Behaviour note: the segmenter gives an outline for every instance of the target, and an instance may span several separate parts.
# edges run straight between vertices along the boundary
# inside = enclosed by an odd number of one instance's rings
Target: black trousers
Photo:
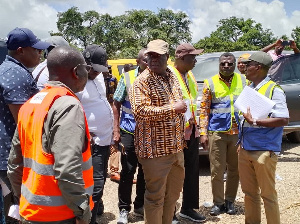
[[[183,194],[182,209],[199,209],[199,143],[200,139],[199,137],[195,138],[195,128],[194,126],[191,136],[190,140],[187,141],[187,145],[188,147],[184,149],[185,174],[185,176],[183,188]]]
[[[122,169],[120,175],[120,179],[118,191],[119,203],[119,210],[126,209],[124,210],[131,211],[131,202],[132,204],[131,198],[133,181],[137,166],[138,168],[137,181],[136,188],[136,197],[134,203],[134,208],[139,208],[143,206],[144,202],[145,184],[144,175],[141,164],[138,161],[134,146],[134,135],[133,135],[121,130],[121,141],[125,148],[125,154],[121,153],[121,159]]]
[[[106,181],[107,173],[108,161],[110,153],[110,151],[109,146],[103,146],[93,145],[92,150],[92,158],[93,170],[94,186],[92,198],[94,203],[94,207],[92,211],[92,217],[90,223],[90,224],[94,224],[96,221],[98,208],[100,203],[103,204],[102,199],[104,187]]]

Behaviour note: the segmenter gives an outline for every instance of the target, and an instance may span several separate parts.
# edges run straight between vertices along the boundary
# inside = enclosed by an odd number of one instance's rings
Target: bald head
[[[81,53],[75,49],[72,48],[68,46],[60,46],[62,47],[57,47],[52,50],[49,54],[47,60],[47,65],[49,72],[49,80],[57,80],[58,77],[63,76],[65,76],[67,72],[68,73],[73,70],[73,68],[79,64],[84,64],[85,62],[83,57]]]
[[[82,91],[84,86],[85,86],[87,77],[87,73],[86,69],[81,66],[86,63],[81,53],[75,49],[68,46],[60,46],[53,49],[49,54],[47,58],[47,65],[49,72],[49,81],[59,81],[63,83],[75,92]]]

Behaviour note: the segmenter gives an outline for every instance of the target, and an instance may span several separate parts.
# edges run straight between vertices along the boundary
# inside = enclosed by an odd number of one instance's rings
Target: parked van
[[[112,75],[119,81],[121,75],[125,64],[132,64],[134,70],[137,66],[137,64],[136,59],[119,59],[115,60],[108,60],[107,62],[110,67],[111,65]]]
[[[133,66],[132,70],[133,68],[134,70],[137,66],[137,64],[136,59],[119,59],[115,60],[108,60],[107,62],[109,67],[111,67],[111,71],[113,76],[119,81],[121,75],[125,64],[132,64]],[[174,65],[174,62],[169,59],[167,64]]]

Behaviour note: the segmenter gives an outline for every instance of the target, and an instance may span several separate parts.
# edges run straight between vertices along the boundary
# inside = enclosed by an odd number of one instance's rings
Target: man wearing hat
[[[91,224],[96,223],[97,213],[102,215],[104,208],[102,197],[107,174],[107,169],[110,152],[110,145],[112,144],[113,130],[113,114],[111,106],[106,97],[106,89],[103,74],[104,72],[108,72],[107,63],[107,55],[105,49],[98,45],[93,44],[87,46],[83,53],[86,63],[92,67],[88,74],[88,80],[84,90],[76,94],[83,106],[87,119],[90,133],[92,137],[92,155],[93,171],[94,185],[93,196],[94,206],[92,213]],[[99,208],[100,212],[97,212]]]
[[[250,54],[249,53],[245,53],[241,55],[240,55],[237,62],[237,67],[240,72],[240,74],[245,74],[246,70],[246,66],[245,61],[249,58]]]
[[[196,212],[194,209],[199,209],[199,140],[200,136],[196,119],[197,107],[196,102],[198,94],[198,89],[196,80],[191,70],[197,61],[194,57],[203,52],[203,49],[196,50],[191,44],[183,43],[176,48],[175,55],[175,62],[174,67],[169,65],[170,70],[177,76],[183,95],[183,97],[189,106],[188,111],[185,117],[186,121],[185,126],[185,139],[187,142],[187,147],[184,148],[184,156],[185,176],[183,188],[183,197],[181,210],[179,216],[189,219],[196,222],[201,222],[205,221],[205,217]],[[176,216],[173,217],[176,221]]]
[[[9,32],[7,39],[8,54],[4,62],[0,66],[0,109],[0,151],[1,155],[0,162],[0,177],[5,184],[10,188],[10,184],[7,178],[7,162],[10,150],[12,137],[16,128],[16,124],[18,119],[18,112],[21,106],[38,91],[37,87],[29,70],[35,67],[40,62],[42,50],[48,48],[50,44],[41,41],[34,35],[32,31],[26,28],[16,28]],[[5,202],[5,213],[7,216],[11,194],[9,194],[4,198]]]
[[[144,71],[134,82],[130,92],[130,102],[136,123],[135,134],[135,143],[138,160],[143,168],[146,186],[145,199],[144,205],[145,211],[145,223],[152,224],[171,223],[174,213],[176,201],[178,200],[183,185],[184,177],[184,162],[183,149],[185,145],[184,134],[184,114],[187,110],[187,106],[183,100],[182,92],[177,77],[167,66],[169,46],[165,41],[158,39],[149,42],[146,49],[148,67]]]
[[[61,46],[69,46],[69,43],[61,36],[52,36],[48,38],[45,41],[51,45],[46,49],[45,48],[44,56],[45,60],[38,65],[34,70],[32,73],[33,76],[35,81],[36,81],[38,89],[40,90],[44,88],[44,84],[45,84],[48,82],[49,78],[49,72],[47,66],[47,57],[51,50],[56,47]]]
[[[243,114],[244,118],[240,124],[238,163],[240,177],[240,181],[242,190],[245,194],[245,223],[261,223],[261,198],[263,198],[267,223],[280,224],[280,213],[278,203],[277,193],[275,187],[275,172],[279,154],[281,150],[281,146],[283,130],[283,126],[288,125],[289,113],[286,102],[286,97],[284,92],[279,85],[272,81],[267,75],[273,59],[265,52],[256,52],[251,55],[247,61],[246,78],[251,81],[250,87],[272,100],[275,104],[267,118],[257,119],[251,116],[251,108],[248,108],[247,112]]]
[[[247,83],[245,76],[234,72],[236,59],[232,53],[226,52],[221,55],[219,59],[219,73],[208,79],[204,80],[202,94],[202,98],[200,106],[200,141],[204,149],[209,150],[209,154],[211,174],[211,181],[213,200],[214,205],[210,211],[210,215],[216,216],[224,212],[231,215],[236,213],[234,205],[239,183],[238,162],[237,148],[238,134],[239,111],[233,105],[235,101]],[[224,190],[224,182],[223,178],[227,167],[227,174],[226,187]]]

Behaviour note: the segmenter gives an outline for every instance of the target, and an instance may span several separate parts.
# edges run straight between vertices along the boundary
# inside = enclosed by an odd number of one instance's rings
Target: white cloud
[[[58,11],[50,5],[54,5],[65,11],[71,7],[74,6],[78,7],[81,12],[84,12],[90,10],[94,10],[102,14],[107,13],[113,16],[122,14],[128,9],[125,1],[119,0],[110,1],[102,0],[99,1],[95,0],[81,1],[83,0],[46,0],[42,1],[38,0],[1,0],[0,15],[0,38],[5,38],[10,31],[16,27],[25,27],[31,29],[38,38],[43,39],[49,37],[49,31],[57,31],[57,27],[56,25],[57,19],[57,15]]]
[[[56,23],[57,13],[55,9],[46,4],[36,0],[29,0],[25,1],[21,0],[1,0],[0,15],[0,23],[1,27],[0,32],[0,37],[5,38],[9,32],[16,27],[25,27],[30,29],[40,38],[47,38],[50,30],[56,30]]]
[[[193,42],[196,42],[200,39],[206,36],[209,36],[211,32],[215,31],[219,20],[235,16],[239,18],[252,19],[257,23],[261,23],[264,29],[269,29],[273,32],[275,36],[280,36],[284,34],[290,37],[292,30],[298,25],[299,27],[300,15],[300,11],[294,11],[290,17],[287,14],[285,10],[283,1],[275,0],[269,3],[255,0],[249,0],[245,1],[237,0],[232,0],[227,2],[214,0],[190,0],[190,18],[192,22],[191,29],[193,33]]]

